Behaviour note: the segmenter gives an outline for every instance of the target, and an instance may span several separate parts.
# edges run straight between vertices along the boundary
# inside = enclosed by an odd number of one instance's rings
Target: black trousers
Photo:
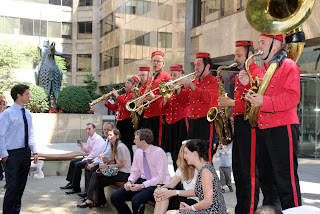
[[[132,120],[131,118],[128,118],[120,121],[118,121],[117,125],[116,125],[120,132],[120,138],[123,143],[128,147],[131,157],[131,162],[133,159],[133,151],[132,147],[134,139],[134,133],[135,131],[133,127]]]
[[[86,167],[87,161],[82,161],[83,158],[76,158],[72,160],[71,161],[69,167],[69,168],[66,180],[67,180],[71,183],[73,187],[80,188],[80,183],[81,179],[82,169]]]
[[[117,175],[115,176],[109,177],[105,176],[101,173],[98,173],[94,172],[91,177],[90,182],[87,193],[87,197],[90,201],[91,200],[100,205],[103,205],[107,203],[107,200],[104,193],[104,187],[115,183],[116,182],[127,182],[129,175],[130,177],[130,173],[126,173],[119,171]]]
[[[164,127],[165,116],[163,115],[159,116],[157,116],[148,118],[144,118],[143,121],[143,128],[147,128],[151,130],[152,130],[154,136],[153,145],[161,147],[162,135],[163,125]]]
[[[202,139],[207,140],[210,142],[209,153],[209,161],[212,162],[212,157],[216,152],[218,146],[219,140],[215,130],[215,126],[213,122],[208,122],[206,117],[201,117],[203,118],[195,119],[190,119],[189,122],[189,126],[188,139]]]
[[[299,124],[276,127],[267,129],[261,129],[257,132],[259,137],[257,138],[259,159],[258,165],[260,182],[261,189],[264,196],[263,205],[269,205],[276,206],[283,209],[287,209],[293,207],[301,206],[301,195],[297,171],[298,165],[297,157],[299,134]],[[280,198],[281,208],[279,203]]]
[[[21,205],[21,200],[25,187],[27,180],[28,173],[30,169],[30,165],[31,163],[30,159],[31,155],[31,152],[29,148],[22,148],[24,149],[19,149],[8,151],[9,155],[6,161],[5,168],[6,166],[6,178],[7,186],[4,198],[3,207],[3,214],[15,214],[20,213]]]
[[[96,171],[99,167],[99,165],[97,165],[93,167],[89,170],[87,168],[87,164],[85,167],[85,192],[88,192],[88,189],[91,177],[94,172],[96,172]]]
[[[232,152],[232,167],[236,188],[236,193],[237,203],[235,209],[235,214],[244,214],[248,213],[253,214],[257,207],[259,199],[259,183],[257,167],[256,137],[256,128],[252,129],[248,121],[245,121],[243,115],[235,116],[234,125],[234,136]]]
[[[123,187],[113,192],[110,199],[111,199],[112,204],[114,205],[117,210],[119,214],[132,214],[131,210],[125,202],[127,201],[131,201],[132,202],[132,206],[133,214],[144,213],[144,206],[140,206],[145,204],[149,201],[154,201],[153,193],[156,188],[156,186],[151,186],[149,187],[144,189],[140,191],[136,191],[134,192],[130,191],[126,191]],[[139,178],[136,183],[140,184],[146,180],[144,179]]]

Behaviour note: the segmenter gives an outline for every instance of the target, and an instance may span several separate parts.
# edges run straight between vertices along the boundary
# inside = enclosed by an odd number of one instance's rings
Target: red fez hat
[[[268,35],[261,33],[260,36],[265,36],[271,38],[273,38],[279,41],[283,42],[283,35]]]
[[[235,44],[236,47],[243,46],[253,46],[253,42],[251,41],[236,41]]]
[[[133,77],[129,77],[134,80],[135,83],[139,83],[139,81],[138,77],[134,76],[131,76]]]
[[[197,53],[196,56],[196,58],[210,58],[210,54],[208,53]]]
[[[155,55],[160,55],[164,57],[164,53],[161,51],[154,51],[151,56],[152,59]]]
[[[180,64],[177,64],[173,65],[169,67],[170,71],[181,71],[182,69],[181,65]]]
[[[148,67],[139,67],[139,71],[150,71],[150,68]]]

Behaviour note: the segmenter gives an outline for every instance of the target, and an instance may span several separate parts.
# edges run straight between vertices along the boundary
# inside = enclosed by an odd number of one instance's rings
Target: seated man
[[[86,197],[87,193],[87,189],[89,185],[91,176],[93,172],[95,172],[99,167],[99,163],[104,161],[99,157],[100,155],[94,159],[93,162],[93,163],[88,164],[85,168],[85,192],[79,193],[77,194],[81,197]],[[102,153],[102,155],[104,158],[105,159],[110,159],[111,157],[111,146],[107,137],[105,141],[106,143],[105,147]],[[105,122],[103,125],[103,131],[105,136],[108,136],[108,132],[113,130],[114,126],[114,123],[110,122]]]
[[[71,161],[69,167],[68,174],[66,180],[70,182],[65,186],[59,188],[64,189],[71,189],[71,190],[65,193],[69,194],[73,194],[76,193],[81,192],[80,183],[81,178],[82,170],[86,165],[87,164],[87,160],[96,158],[98,155],[102,153],[102,152],[105,147],[105,142],[103,138],[99,135],[96,132],[96,127],[93,123],[88,123],[86,126],[86,131],[89,136],[86,146],[82,146],[84,145],[80,142],[82,141],[76,143],[80,146],[81,150],[89,154],[87,157],[83,158],[76,158]]]
[[[123,187],[112,193],[111,197],[111,201],[119,213],[124,214],[132,213],[125,201],[132,201],[132,209],[134,214],[138,213],[144,213],[144,207],[143,205],[149,201],[154,201],[153,193],[156,188],[157,184],[166,184],[170,181],[170,176],[168,170],[167,157],[165,152],[161,148],[152,145],[153,139],[153,132],[149,129],[140,129],[135,132],[135,136],[134,141],[138,149],[135,154],[130,173],[127,183]]]

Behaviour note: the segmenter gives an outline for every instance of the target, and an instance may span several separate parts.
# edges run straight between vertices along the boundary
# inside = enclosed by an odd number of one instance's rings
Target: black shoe
[[[73,187],[72,189],[66,192],[66,194],[73,194],[81,192],[81,189],[79,188]]]
[[[81,200],[83,202],[85,202],[87,199],[87,197],[86,197]]]
[[[65,186],[60,187],[60,189],[72,189],[72,187],[71,183],[69,183]]]
[[[79,195],[78,196],[82,197],[80,198],[84,198],[88,195],[87,194],[86,192],[81,192],[77,194]]]
[[[233,192],[233,190],[232,186],[228,186],[230,192]]]
[[[225,190],[223,188],[221,189],[222,193],[225,193]]]

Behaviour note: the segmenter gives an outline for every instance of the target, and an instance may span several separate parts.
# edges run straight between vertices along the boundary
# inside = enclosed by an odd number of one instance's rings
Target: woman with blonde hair
[[[188,141],[183,141],[183,142],[178,155],[177,164],[178,168],[175,174],[168,184],[162,186],[160,191],[156,189],[154,193],[154,196],[156,203],[154,211],[155,214],[164,214],[169,209],[179,209],[180,202],[184,202],[192,205],[198,202],[200,200],[195,195],[194,190],[197,176],[198,172],[196,168],[192,165],[188,165],[188,164],[184,158],[184,153],[185,143]],[[184,190],[178,190],[174,189],[179,183],[181,182]],[[186,197],[193,195],[195,197]]]

